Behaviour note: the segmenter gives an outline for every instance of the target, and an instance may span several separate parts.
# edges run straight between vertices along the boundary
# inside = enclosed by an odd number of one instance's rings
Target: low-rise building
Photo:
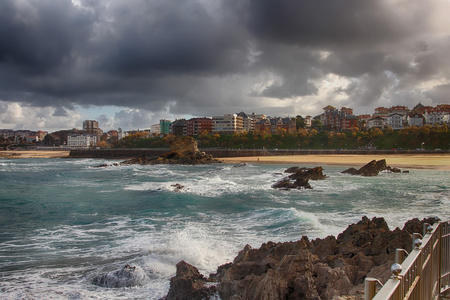
[[[86,148],[93,147],[97,144],[98,138],[96,135],[82,134],[71,134],[73,135],[68,135],[67,140],[67,145],[71,148]]]
[[[386,122],[384,118],[382,117],[374,117],[370,119],[369,119],[367,123],[367,128],[369,129],[374,128],[378,128],[382,130],[386,127]]]
[[[411,126],[422,127],[424,124],[424,117],[422,114],[418,113],[410,113],[407,117],[407,121],[409,126]]]
[[[288,132],[292,132],[296,130],[296,123],[295,119],[285,118],[271,118],[267,119],[263,119],[256,123],[255,128],[256,131],[267,131],[271,133],[278,133],[281,129],[285,129]]]
[[[403,128],[403,115],[396,113],[392,113],[394,114],[390,114],[386,119],[387,121],[387,125],[393,129],[394,130],[399,130]]]

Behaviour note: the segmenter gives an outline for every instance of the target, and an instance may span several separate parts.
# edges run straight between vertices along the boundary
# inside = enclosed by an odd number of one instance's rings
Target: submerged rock
[[[140,267],[136,266],[131,266],[127,264],[122,268],[118,270],[114,271],[95,277],[92,281],[93,284],[104,287],[113,288],[117,288],[137,286],[144,284],[148,279],[148,277],[144,271]]]

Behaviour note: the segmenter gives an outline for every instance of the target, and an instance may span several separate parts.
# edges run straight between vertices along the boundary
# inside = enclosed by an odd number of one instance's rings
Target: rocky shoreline
[[[384,219],[363,217],[358,223],[351,225],[337,237],[329,236],[323,239],[310,240],[305,235],[298,241],[281,243],[267,242],[258,249],[254,249],[248,245],[242,249],[232,262],[218,267],[217,272],[206,277],[199,273],[198,269],[184,261],[178,262],[176,275],[171,278],[170,289],[164,300],[187,299],[195,300],[206,299],[217,294],[222,300],[293,299],[329,300],[334,299],[364,299],[364,278],[373,277],[384,283],[391,277],[390,267],[394,262],[396,249],[400,248],[410,252],[412,247],[411,239],[414,232],[422,232],[424,222],[433,225],[438,218],[414,219],[407,222],[402,229],[397,228],[390,230]]]

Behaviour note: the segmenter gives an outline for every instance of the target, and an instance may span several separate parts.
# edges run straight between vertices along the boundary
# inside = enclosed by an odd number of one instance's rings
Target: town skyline
[[[243,126],[243,130],[249,132],[253,130],[261,130],[254,125],[262,119],[293,119],[299,116],[305,120],[305,128],[310,128],[314,119],[318,119],[323,126],[328,126],[327,130],[350,130],[354,127],[360,127],[361,122],[364,122],[364,128],[359,129],[369,129],[375,127],[386,130],[389,126],[395,130],[410,126],[417,126],[450,124],[450,104],[441,104],[434,107],[430,106],[425,106],[420,102],[412,108],[406,106],[396,105],[389,107],[381,107],[375,108],[372,114],[366,114],[356,115],[351,107],[346,107],[336,108],[331,105],[322,108],[322,113],[314,116],[307,115],[285,116],[275,116],[254,113],[250,114],[243,112],[212,116],[192,116],[188,118],[183,118],[171,120],[165,119],[158,120],[158,123],[152,124],[147,127],[127,129],[120,128],[106,129],[102,129],[101,123],[97,120],[82,120],[82,127],[64,128],[59,128],[53,132],[64,131],[84,131],[94,135],[94,131],[99,130],[103,133],[120,130],[122,133],[145,131],[152,133],[160,133],[167,134],[169,129],[169,125],[178,121],[183,120],[187,121],[197,119],[211,119],[234,115],[252,119],[253,128],[248,124]],[[27,134],[30,132],[36,133],[52,133],[48,131],[37,129],[20,129],[16,130],[9,128],[0,128],[0,136],[6,136],[5,131],[10,131]],[[167,130],[162,130],[162,123],[166,123]],[[413,116],[415,120],[408,118]],[[333,124],[339,124],[338,128]]]
[[[359,1],[282,1],[268,0],[230,1],[212,0],[188,1],[135,0],[131,1],[109,0],[61,0],[56,3],[50,0],[3,0],[0,4],[0,48],[0,128],[24,129],[34,126],[47,131],[77,127],[84,120],[97,119],[106,130],[117,128],[142,128],[163,119],[174,119],[216,115],[244,111],[276,116],[317,115],[328,104],[337,107],[352,107],[356,114],[368,113],[377,107],[399,105],[411,107],[418,103],[431,106],[450,103],[450,21],[446,13],[450,8],[448,0],[431,0],[424,2],[409,0],[382,0],[364,4]]]

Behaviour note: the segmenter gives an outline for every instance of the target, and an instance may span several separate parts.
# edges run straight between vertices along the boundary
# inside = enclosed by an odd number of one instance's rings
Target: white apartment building
[[[376,117],[369,119],[367,122],[367,127],[368,129],[373,128],[378,128],[382,130],[386,127],[386,122],[384,118],[380,117]]]
[[[150,133],[153,134],[161,134],[161,125],[159,124],[153,124],[155,125],[151,125],[150,128]]]
[[[73,148],[88,148],[96,145],[98,140],[97,136],[95,135],[68,135],[67,139],[67,143],[68,147]]]
[[[425,122],[427,125],[442,124],[443,124],[444,120],[444,114],[441,110],[437,109],[428,109],[430,110],[426,110],[424,114]]]
[[[387,117],[387,122],[388,126],[395,130],[399,130],[403,128],[403,115],[396,113],[394,114],[392,114]]]
[[[238,114],[226,114],[222,116],[213,116],[212,119],[212,132],[215,133],[219,133],[232,134],[238,132],[242,132],[244,129],[244,124],[243,119],[242,117],[237,115]]]
[[[411,126],[422,127],[424,124],[424,118],[422,114],[414,113],[416,114],[409,114],[407,118],[409,126]]]

